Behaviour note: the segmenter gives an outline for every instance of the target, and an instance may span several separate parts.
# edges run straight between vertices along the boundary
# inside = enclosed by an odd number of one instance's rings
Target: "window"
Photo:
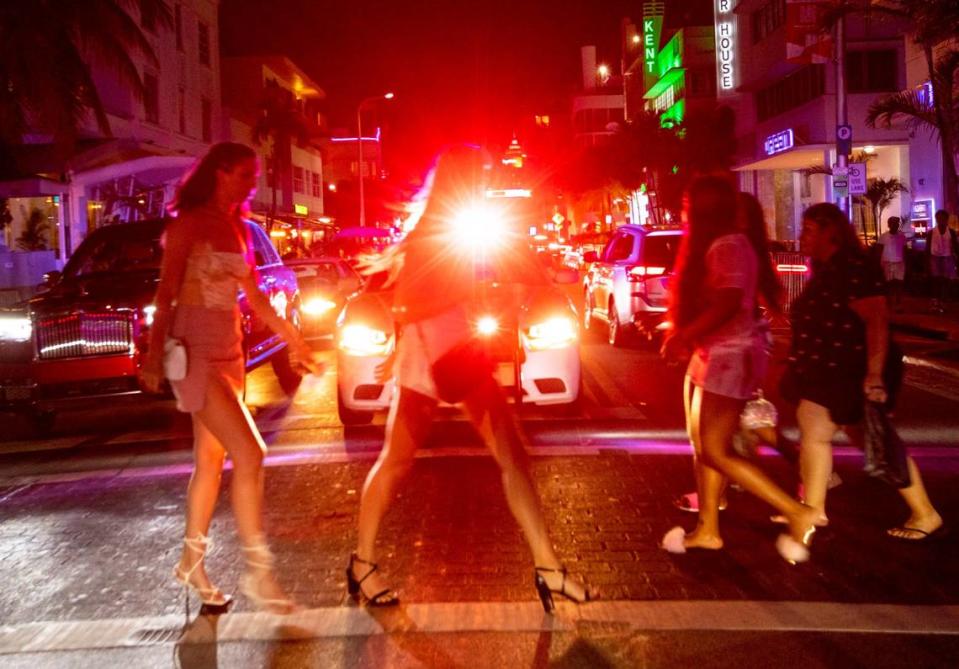
[[[825,89],[825,78],[824,65],[809,65],[756,93],[757,115],[759,120],[765,120],[806,103],[822,95]]]
[[[256,225],[251,223],[251,227],[254,246],[254,252],[259,256],[256,258],[258,267],[280,264],[282,262],[276,250],[271,243],[263,229]]]
[[[304,182],[304,168],[295,165],[292,170],[293,176],[293,191],[299,193],[305,193]]]
[[[184,88],[180,87],[178,90],[178,129],[181,134],[186,134],[186,96]]]
[[[182,6],[179,4],[174,4],[174,18],[175,40],[177,50],[182,52],[184,49],[182,26]]]
[[[642,263],[647,266],[664,267],[666,272],[671,272],[682,240],[682,235],[676,234],[645,236],[642,251]]]
[[[212,102],[204,97],[201,101],[201,137],[204,142],[212,142]]]
[[[322,183],[321,174],[313,171],[312,176],[312,196],[317,198],[322,197]]]
[[[847,92],[852,93],[893,92],[899,90],[898,81],[898,52],[894,49],[879,50],[853,51],[847,53],[846,65],[847,81]]]
[[[156,5],[149,1],[145,2],[141,0],[140,5],[141,26],[147,31],[155,33],[156,29],[157,16],[156,11]]]
[[[752,41],[754,44],[761,41],[771,34],[778,28],[785,23],[786,15],[786,0],[771,0],[751,14]]]
[[[606,251],[604,260],[607,262],[615,262],[625,260],[631,256],[634,244],[634,237],[629,234],[620,234],[612,239]]]
[[[155,74],[148,73],[144,73],[143,78],[143,83],[144,89],[143,94],[144,116],[145,120],[154,124],[159,124],[159,101],[158,80]]]
[[[198,56],[200,64],[209,66],[211,63],[211,56],[210,33],[209,26],[202,22],[198,22]]]

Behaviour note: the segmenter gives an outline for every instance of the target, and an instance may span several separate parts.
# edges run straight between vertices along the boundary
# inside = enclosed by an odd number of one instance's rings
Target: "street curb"
[[[941,330],[918,325],[911,323],[893,321],[889,324],[893,331],[914,335],[930,339],[942,341],[959,341],[959,337],[952,339],[950,330]]]

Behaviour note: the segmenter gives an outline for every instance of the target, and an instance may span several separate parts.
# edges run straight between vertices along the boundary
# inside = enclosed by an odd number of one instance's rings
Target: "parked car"
[[[0,311],[0,411],[28,413],[39,430],[51,427],[57,410],[142,394],[140,367],[147,344],[154,311],[152,304],[157,287],[162,254],[161,237],[164,221],[111,225],[94,231],[77,249],[62,271],[48,274],[45,291],[21,304]],[[294,271],[284,266],[263,230],[249,222],[261,288],[279,314],[299,326],[300,299]],[[299,381],[299,374],[290,363],[284,342],[254,315],[241,291],[239,295],[247,370],[270,360],[284,388],[289,389]]]
[[[362,277],[344,260],[334,257],[318,257],[286,260],[285,264],[296,274],[300,292],[302,328],[306,337],[332,334],[336,319],[348,297],[357,291],[363,283]]]
[[[517,312],[510,296],[511,286],[498,283],[492,275],[483,276],[483,299],[471,314],[478,337],[485,342],[496,365],[495,375],[514,402],[541,405],[560,405],[569,412],[578,406],[581,388],[581,367],[577,318],[572,304],[564,291],[553,285],[535,289]],[[395,387],[393,379],[380,384],[375,377],[375,370],[393,351],[396,341],[392,305],[392,288],[382,288],[383,276],[374,276],[369,280],[363,290],[348,300],[337,321],[337,401],[340,420],[346,425],[366,424],[372,420],[374,413],[388,409]],[[574,271],[564,270],[566,274],[557,276],[557,282],[576,281]]]
[[[584,254],[583,259],[587,266],[583,282],[583,329],[592,329],[596,318],[607,323],[607,339],[612,346],[623,346],[631,333],[637,332],[649,339],[654,338],[667,310],[669,284],[682,235],[681,229],[650,230],[638,225],[626,225],[618,228],[600,254],[590,251]]]

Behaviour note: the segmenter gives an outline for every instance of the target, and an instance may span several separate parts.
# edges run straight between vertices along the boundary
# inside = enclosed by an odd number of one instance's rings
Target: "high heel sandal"
[[[225,613],[234,601],[230,598],[224,595],[217,587],[213,586],[206,588],[197,586],[191,581],[191,577],[203,562],[207,553],[213,546],[212,540],[200,532],[195,538],[184,537],[183,543],[189,550],[200,555],[188,570],[182,569],[179,564],[173,569],[173,575],[176,581],[184,586],[187,602],[187,606],[189,610],[189,590],[195,592],[199,598],[206,612],[214,614]]]
[[[371,596],[367,596],[361,589],[362,583],[371,575],[379,569],[377,564],[360,558],[353,551],[346,571],[348,592],[358,603],[362,599],[366,599],[366,605],[372,607],[385,607],[399,604],[399,596],[389,588],[383,590]],[[353,572],[354,563],[370,566],[362,578],[357,579]]]
[[[287,615],[294,612],[300,607],[289,597],[271,598],[260,593],[260,583],[265,576],[271,576],[274,563],[273,555],[265,541],[249,546],[243,546],[243,550],[248,571],[241,577],[240,588],[244,595],[249,598],[257,609],[280,615]]]
[[[588,589],[584,586],[584,598],[581,600],[575,597],[566,591],[566,584],[568,573],[566,566],[558,569],[535,566],[534,569],[535,585],[544,609],[545,613],[552,613],[555,609],[555,605],[552,594],[558,594],[575,603],[579,604],[591,601],[591,595]],[[562,581],[559,589],[553,589],[549,587],[542,573],[560,573],[562,576]]]
[[[789,534],[780,534],[776,542],[776,548],[781,557],[790,564],[794,565],[808,561],[810,557],[809,546],[817,529],[816,525],[811,525],[804,533],[801,541],[798,541]]]

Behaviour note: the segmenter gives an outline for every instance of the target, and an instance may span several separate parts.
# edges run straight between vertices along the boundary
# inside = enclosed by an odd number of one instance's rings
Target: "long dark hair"
[[[769,310],[776,312],[780,311],[781,287],[775,271],[769,251],[768,236],[763,210],[759,200],[750,193],[740,193],[738,197],[739,212],[743,232],[749,240],[757,258],[758,268],[758,291]]]
[[[839,207],[832,203],[825,202],[813,205],[806,209],[802,215],[803,220],[808,220],[818,225],[820,229],[829,233],[841,252],[856,254],[865,253],[862,244],[847,216]]]
[[[231,142],[224,142],[213,145],[207,152],[181,179],[173,199],[168,206],[168,211],[174,215],[195,209],[208,203],[212,197],[216,188],[216,171],[221,170],[228,171],[244,160],[255,159],[256,155],[253,149],[243,144]]]
[[[685,218],[687,227],[678,254],[676,266],[677,283],[676,290],[672,291],[670,303],[670,317],[676,327],[681,327],[692,321],[706,306],[703,299],[706,276],[706,254],[713,241],[721,236],[737,232],[736,208],[737,202],[736,190],[727,178],[716,176],[702,176],[694,180],[688,189],[684,201]]]

